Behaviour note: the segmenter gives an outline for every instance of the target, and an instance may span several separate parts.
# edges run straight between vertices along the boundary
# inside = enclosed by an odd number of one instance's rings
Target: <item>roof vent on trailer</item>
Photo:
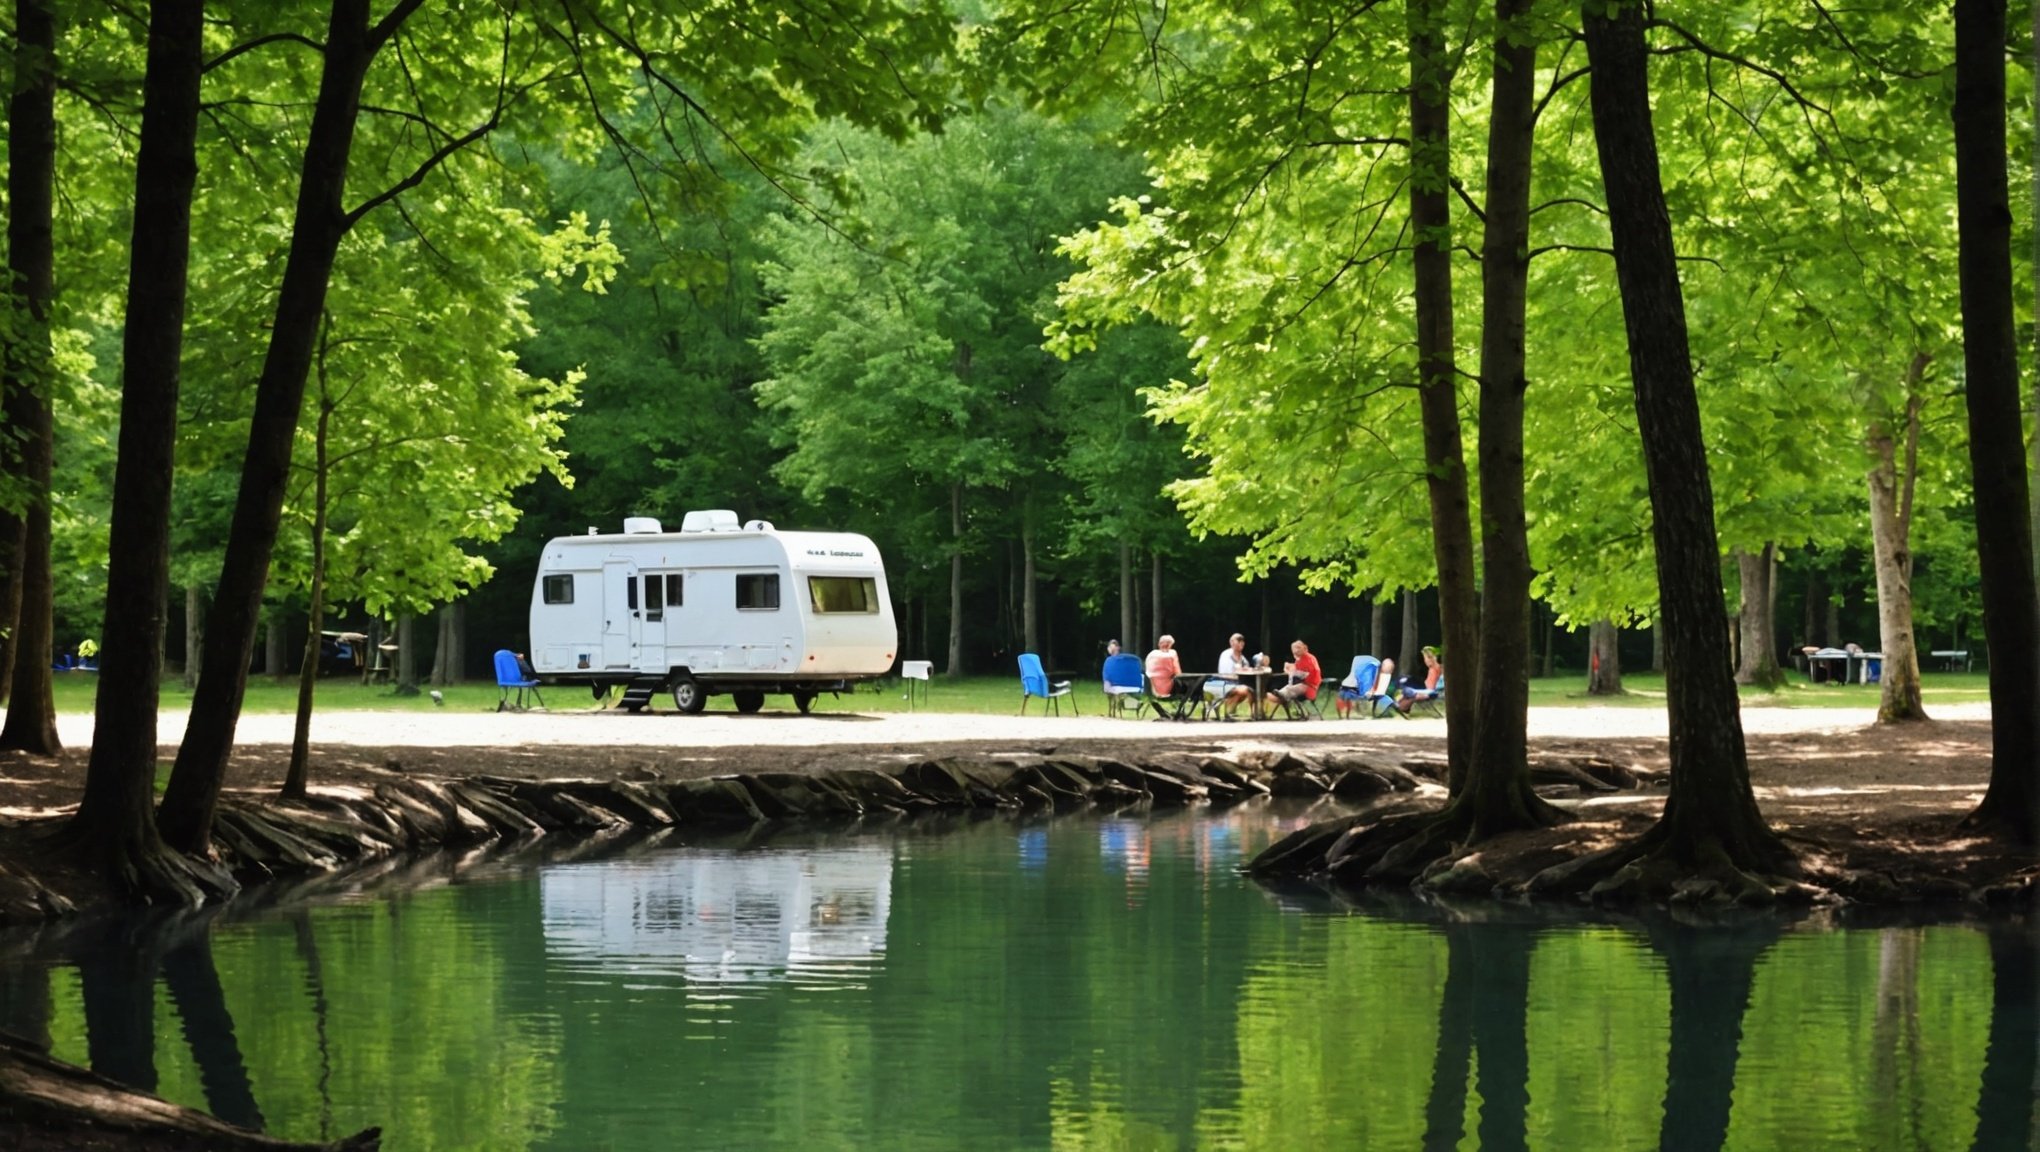
[[[745,523],[743,527],[746,531],[759,532],[770,532],[774,530],[773,524],[768,521],[755,519]]]
[[[681,532],[701,532],[734,531],[739,529],[739,520],[737,514],[730,510],[695,510],[684,514]]]
[[[644,534],[658,534],[662,532],[661,524],[656,518],[644,517],[626,517],[623,523],[623,531],[625,535]]]

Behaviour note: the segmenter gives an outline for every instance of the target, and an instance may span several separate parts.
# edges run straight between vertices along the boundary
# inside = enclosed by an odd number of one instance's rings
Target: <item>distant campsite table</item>
[[[1971,658],[1968,650],[1934,650],[1929,652],[1930,658],[1943,662],[1943,667],[1949,671],[1957,670],[1958,664],[1961,671],[1968,672],[1971,668]]]
[[[1251,669],[1225,674],[1215,672],[1183,674],[1183,678],[1196,677],[1198,686],[1198,693],[1202,694],[1205,686],[1214,680],[1231,679],[1242,682],[1251,681],[1248,686],[1252,693],[1250,705],[1250,716],[1254,721],[1268,718],[1264,703],[1267,690],[1267,682],[1270,677],[1287,677],[1286,673],[1270,669]],[[1210,700],[1213,715],[1217,715],[1217,706],[1221,701],[1215,698]]]
[[[1179,672],[1174,681],[1175,691],[1171,696],[1163,700],[1169,719],[1186,720],[1191,718],[1192,711],[1202,703],[1204,683],[1217,674],[1205,672]]]
[[[1873,667],[1881,672],[1882,652],[1852,652],[1842,649],[1828,648],[1805,654],[1809,676],[1831,683],[1871,683]],[[1816,668],[1824,666],[1826,673],[1824,677],[1814,675]]]
[[[1264,720],[1270,718],[1265,702],[1269,691],[1268,683],[1271,677],[1281,677],[1286,684],[1288,674],[1269,668],[1256,668],[1238,672],[1237,677],[1243,682],[1251,680],[1250,687],[1253,693],[1250,708],[1250,717],[1255,720]]]

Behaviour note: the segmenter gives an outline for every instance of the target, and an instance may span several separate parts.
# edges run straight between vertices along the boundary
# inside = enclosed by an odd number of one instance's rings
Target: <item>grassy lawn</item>
[[[916,688],[915,710],[973,714],[1016,714],[1020,707],[1018,677],[974,676],[955,682],[940,677]],[[1642,673],[1624,675],[1626,695],[1609,700],[1587,697],[1584,674],[1531,680],[1530,703],[1535,707],[1597,706],[1655,708],[1664,705],[1664,676]],[[1875,709],[1880,691],[1876,685],[1814,685],[1797,676],[1778,692],[1742,689],[1746,707],[1835,707]],[[350,678],[329,678],[319,683],[316,705],[319,710],[430,712],[436,707],[427,696],[399,697],[386,686],[365,686]],[[863,685],[839,698],[824,695],[814,705],[818,711],[905,712],[910,708],[900,681],[890,679]],[[1924,678],[1925,704],[1988,701],[1987,674],[1928,672]],[[295,710],[296,682],[277,683],[258,676],[250,681],[244,710],[253,713],[289,713]],[[59,712],[80,713],[92,710],[97,680],[92,674],[74,673],[56,677],[55,696]],[[493,710],[499,694],[492,683],[474,682],[442,690],[446,708],[472,712]],[[592,708],[593,700],[585,688],[563,685],[545,689],[547,703],[554,711],[577,711]],[[1087,679],[1076,682],[1072,692],[1084,715],[1103,714],[1104,702],[1094,683]],[[178,681],[165,684],[161,701],[165,711],[181,712],[189,708],[190,695]],[[731,703],[726,696],[711,699],[711,711],[730,711]],[[768,708],[788,708],[791,703],[782,697],[768,699]],[[670,698],[656,697],[654,707],[671,709]]]

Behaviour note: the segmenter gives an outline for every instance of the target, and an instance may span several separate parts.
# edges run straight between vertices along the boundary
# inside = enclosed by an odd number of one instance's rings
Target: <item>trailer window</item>
[[[665,575],[665,597],[667,605],[676,608],[682,607],[684,600],[684,575],[676,573]]]
[[[878,610],[875,578],[854,577],[809,576],[811,609],[815,614],[875,614]]]
[[[644,617],[647,622],[662,621],[664,602],[663,595],[664,581],[660,575],[648,575],[644,577],[644,600],[645,612]]]
[[[780,606],[779,577],[777,573],[737,574],[736,581],[736,605],[739,609],[758,610],[777,610]]]
[[[547,575],[543,580],[543,602],[547,604],[572,604],[574,600],[574,578],[571,574]]]

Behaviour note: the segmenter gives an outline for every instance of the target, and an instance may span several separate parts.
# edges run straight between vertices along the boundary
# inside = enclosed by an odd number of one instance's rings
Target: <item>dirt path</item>
[[[791,749],[830,745],[907,745],[954,742],[1122,741],[1139,744],[1182,741],[1287,743],[1336,736],[1361,747],[1381,739],[1443,741],[1445,722],[1434,718],[1295,722],[1276,720],[1230,724],[1177,724],[1118,720],[1095,716],[994,716],[950,713],[801,715],[777,709],[746,716],[719,710],[688,717],[669,710],[639,714],[565,709],[551,712],[323,712],[314,715],[313,739],[316,746],[497,747],[575,747],[719,748],[766,746]],[[1585,706],[1531,709],[1528,732],[1533,739],[1662,739],[1667,735],[1667,717],[1662,708]],[[1869,709],[1751,708],[1742,711],[1748,735],[1846,735],[1868,729],[1875,716]],[[244,715],[237,730],[241,746],[289,744],[293,720],[288,714]],[[90,744],[92,717],[80,714],[60,716],[59,733],[69,748]],[[1936,720],[1988,721],[1987,703],[1937,707]],[[174,746],[182,737],[184,716],[165,713],[158,733],[162,743]]]

